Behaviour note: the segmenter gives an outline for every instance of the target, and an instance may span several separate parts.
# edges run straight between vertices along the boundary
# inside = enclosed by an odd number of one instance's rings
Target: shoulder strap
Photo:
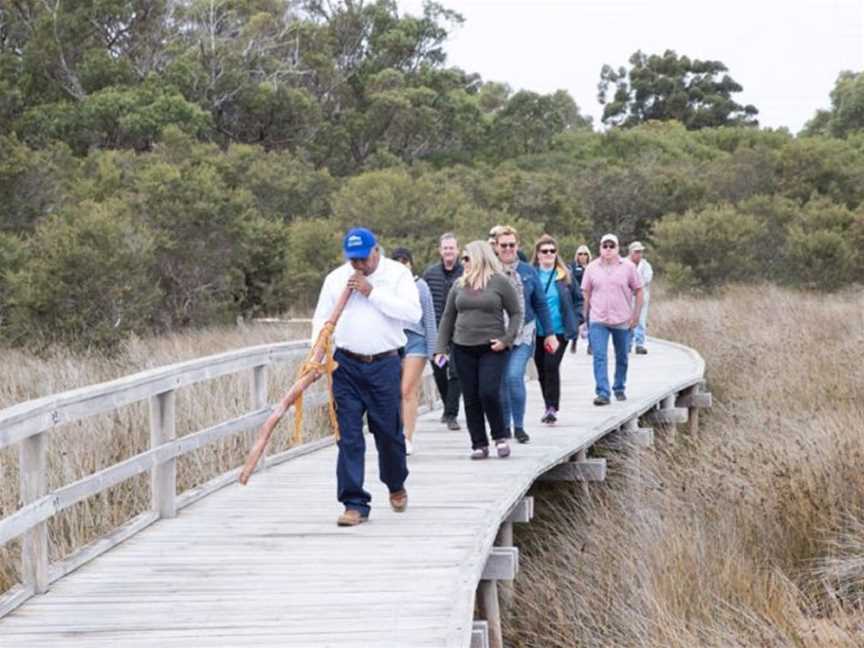
[[[556,277],[557,273],[557,268],[552,267],[554,268],[553,269],[548,280],[547,279],[546,285],[544,291],[544,295],[547,294],[551,284],[554,278]]]

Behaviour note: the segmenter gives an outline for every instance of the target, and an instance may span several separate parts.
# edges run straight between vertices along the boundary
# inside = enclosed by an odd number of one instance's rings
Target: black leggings
[[[538,374],[538,378],[546,408],[554,408],[557,412],[560,408],[560,366],[567,344],[566,339],[561,335],[556,335],[559,344],[555,353],[548,353],[544,346],[545,337],[536,337],[534,360]]]
[[[477,346],[465,346],[454,343],[452,356],[461,384],[467,423],[473,449],[488,447],[489,441],[486,432],[484,418],[488,420],[492,438],[496,440],[508,438],[508,430],[504,427],[500,390],[502,378],[508,359],[508,353],[504,351],[498,352],[492,351],[489,344]]]

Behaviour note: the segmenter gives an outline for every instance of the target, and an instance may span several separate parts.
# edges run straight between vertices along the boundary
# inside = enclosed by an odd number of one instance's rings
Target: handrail
[[[0,449],[17,443],[52,428],[115,409],[172,390],[258,366],[263,366],[295,357],[310,346],[308,339],[290,342],[255,346],[148,370],[108,382],[68,391],[18,404],[0,411]]]

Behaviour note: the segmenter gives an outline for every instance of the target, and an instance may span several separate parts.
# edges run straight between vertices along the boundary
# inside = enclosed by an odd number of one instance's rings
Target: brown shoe
[[[406,511],[408,499],[407,492],[404,488],[390,494],[390,501],[391,507],[395,512],[400,513]]]
[[[343,514],[340,515],[337,520],[337,526],[344,527],[356,526],[368,520],[368,517],[363,515],[358,511],[354,509],[346,509]]]

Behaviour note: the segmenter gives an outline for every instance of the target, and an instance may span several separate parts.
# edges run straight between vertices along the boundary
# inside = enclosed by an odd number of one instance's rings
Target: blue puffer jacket
[[[519,261],[516,269],[522,281],[525,299],[524,324],[532,322],[536,316],[544,330],[552,330],[551,319],[546,299],[540,281],[539,276],[535,267],[523,261]]]

